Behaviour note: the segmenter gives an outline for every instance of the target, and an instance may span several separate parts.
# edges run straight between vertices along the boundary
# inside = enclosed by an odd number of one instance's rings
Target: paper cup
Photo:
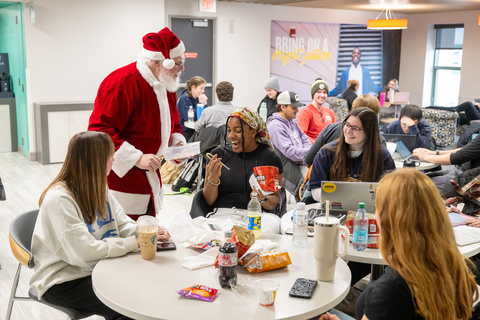
[[[262,279],[264,280],[259,280],[255,282],[255,287],[257,291],[258,295],[259,303],[262,306],[272,306],[274,303],[276,295],[276,291],[278,290],[279,285],[276,281],[268,279]]]

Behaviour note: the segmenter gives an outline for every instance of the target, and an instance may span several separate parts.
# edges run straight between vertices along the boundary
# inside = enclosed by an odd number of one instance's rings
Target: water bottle
[[[392,89],[390,89],[388,95],[389,101],[392,105],[394,102],[394,95],[395,91]]]
[[[267,121],[267,106],[265,102],[262,102],[260,108],[259,113],[261,117],[262,117],[264,121]]]
[[[237,262],[238,258],[237,247],[233,241],[232,236],[232,231],[228,230],[224,232],[225,239],[222,243],[219,249],[218,264],[220,273],[219,280],[221,287],[225,287],[230,288],[235,286],[237,282],[237,275],[236,270]]]
[[[205,107],[205,105],[201,103],[198,103],[196,108],[197,120],[200,119],[202,113]]]
[[[308,215],[305,209],[305,203],[299,202],[296,208],[293,213],[293,232],[292,247],[305,248],[308,246],[307,232],[308,230]]]
[[[193,124],[194,120],[194,113],[193,106],[189,106],[188,115],[188,122],[192,122]]]
[[[260,238],[261,234],[261,216],[262,208],[260,203],[257,198],[257,194],[256,192],[252,192],[251,200],[248,204],[247,209],[248,225],[248,229],[253,231],[254,234],[256,239]]]
[[[365,203],[359,203],[357,212],[354,218],[353,225],[353,248],[358,251],[362,251],[367,248],[368,238],[368,228],[369,222],[368,215],[365,209]]]

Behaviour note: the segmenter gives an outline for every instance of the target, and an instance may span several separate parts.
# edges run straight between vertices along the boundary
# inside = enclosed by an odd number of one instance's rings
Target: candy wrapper
[[[253,168],[253,175],[256,181],[264,194],[269,194],[273,193],[281,188],[279,181],[279,171],[277,167],[273,166],[258,166]],[[255,184],[254,186],[258,188]]]
[[[215,298],[217,294],[218,290],[218,289],[211,288],[203,285],[199,285],[197,284],[190,287],[177,291],[177,293],[187,298],[195,299],[203,301],[212,302]]]
[[[258,253],[254,253],[252,256],[248,255],[244,260],[245,265],[247,269],[250,273],[258,273],[268,271],[285,267],[292,263],[288,253],[286,250],[279,250],[274,250]]]
[[[252,231],[237,225],[232,226],[232,239],[237,247],[237,254],[238,258],[241,258],[255,242],[255,237]],[[218,254],[214,264],[215,268],[218,268]],[[242,265],[241,263],[238,264]]]
[[[193,244],[190,245],[191,248],[199,249],[204,250],[208,250],[214,247],[220,247],[221,241],[215,239],[210,241]]]

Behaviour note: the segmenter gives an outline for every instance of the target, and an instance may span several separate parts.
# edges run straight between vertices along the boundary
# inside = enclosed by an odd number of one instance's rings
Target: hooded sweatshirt
[[[311,144],[308,137],[293,120],[287,120],[278,113],[274,113],[268,120],[268,129],[273,145],[284,155],[288,158],[297,163],[301,162],[303,157],[310,148]]]

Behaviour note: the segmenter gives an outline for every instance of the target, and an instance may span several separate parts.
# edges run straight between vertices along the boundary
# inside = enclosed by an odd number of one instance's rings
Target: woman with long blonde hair
[[[479,295],[474,277],[470,268],[471,262],[459,252],[450,220],[441,197],[433,182],[424,174],[414,169],[396,170],[384,176],[378,185],[376,197],[376,217],[380,230],[380,248],[382,256],[389,266],[383,276],[371,283],[358,299],[356,305],[356,319],[421,319],[432,320],[455,319],[469,319],[472,315],[473,300]],[[332,315],[322,315],[320,319],[337,319]]]

